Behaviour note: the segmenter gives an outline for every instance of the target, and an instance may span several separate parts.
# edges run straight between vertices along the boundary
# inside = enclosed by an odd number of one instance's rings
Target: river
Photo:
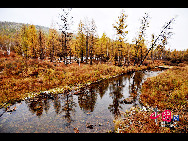
[[[114,125],[113,120],[121,117],[121,113],[127,109],[129,110],[132,106],[136,106],[143,107],[139,101],[139,97],[142,84],[145,80],[149,77],[155,76],[162,72],[162,71],[140,71],[129,74],[122,75],[111,79],[102,81],[82,89],[79,94],[76,95],[72,92],[67,94],[47,95],[42,95],[42,94],[35,98],[28,99],[24,101],[20,101],[11,106],[10,108],[16,108],[11,112],[5,112],[4,108],[0,109],[0,133],[66,133],[73,133],[77,130],[81,133],[105,133],[110,130],[113,131],[114,129]],[[127,101],[128,98],[131,101]]]

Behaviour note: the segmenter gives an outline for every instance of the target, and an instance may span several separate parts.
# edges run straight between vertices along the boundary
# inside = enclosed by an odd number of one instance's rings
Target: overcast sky
[[[149,13],[150,17],[151,17],[149,27],[146,32],[146,39],[149,43],[151,39],[151,34],[154,33],[155,35],[159,34],[164,24],[177,15],[176,22],[172,25],[174,34],[169,41],[167,48],[180,50],[187,49],[187,45],[186,41],[188,40],[188,8],[73,8],[71,12],[74,22],[72,26],[72,30],[76,32],[80,20],[84,20],[85,17],[88,17],[89,20],[94,19],[97,27],[97,32],[100,38],[104,31],[110,38],[115,38],[115,32],[112,25],[114,23],[117,21],[121,11],[123,9],[128,16],[127,21],[128,26],[127,29],[129,32],[127,36],[127,40],[130,44],[132,40],[138,35],[138,30],[140,26],[140,20],[145,12]],[[40,25],[51,27],[52,23],[56,23],[58,17],[58,13],[62,10],[58,8],[0,8],[0,21],[7,21],[25,23]]]

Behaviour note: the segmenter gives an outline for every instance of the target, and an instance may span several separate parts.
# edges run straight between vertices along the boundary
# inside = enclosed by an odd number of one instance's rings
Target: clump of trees
[[[35,25],[23,25],[15,30],[10,30],[1,28],[0,33],[0,49],[4,51],[4,55],[10,55],[10,52],[14,52],[19,55],[24,57],[26,59],[32,58],[33,59],[38,59],[42,60],[46,59],[52,62],[57,61],[62,61],[66,64],[74,62],[73,60],[79,63],[84,63],[92,65],[93,62],[98,63],[109,62],[119,66],[142,65],[146,59],[155,60],[165,60],[170,61],[173,63],[177,62],[180,63],[188,60],[188,50],[181,51],[166,49],[165,47],[169,38],[170,38],[172,34],[171,29],[172,29],[171,25],[176,20],[173,18],[163,26],[160,35],[152,35],[151,46],[146,47],[145,41],[145,37],[146,31],[149,26],[149,14],[145,13],[141,20],[141,24],[138,36],[134,40],[132,44],[126,42],[126,36],[129,34],[127,30],[128,24],[127,26],[128,15],[122,10],[118,19],[113,26],[116,31],[117,38],[113,39],[109,38],[104,32],[100,38],[97,34],[97,28],[94,19],[90,20],[86,19],[85,21],[80,20],[78,27],[77,33],[74,34],[70,32],[73,17],[71,15],[71,9],[62,9],[62,13],[59,14],[60,20],[58,23],[60,31],[50,28],[48,32],[45,32],[41,29],[36,29]]]

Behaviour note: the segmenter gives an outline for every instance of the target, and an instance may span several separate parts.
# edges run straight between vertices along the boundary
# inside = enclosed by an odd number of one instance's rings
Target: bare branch
[[[151,47],[149,49],[147,53],[143,59],[140,64],[141,65],[146,58],[149,53],[151,50],[152,48],[153,50],[154,46],[158,45],[156,44],[157,42],[160,38],[161,37],[163,37],[164,39],[164,37],[168,39],[171,37],[172,33],[173,32],[168,32],[167,34],[167,29],[169,29],[170,25],[171,24],[173,24],[171,23],[175,21],[175,18],[172,18],[167,24],[163,26],[163,28],[161,32],[155,40]]]

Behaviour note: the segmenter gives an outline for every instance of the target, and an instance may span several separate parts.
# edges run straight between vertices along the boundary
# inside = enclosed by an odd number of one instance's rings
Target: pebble
[[[87,123],[86,128],[93,129],[93,125],[92,124],[88,125]]]
[[[75,133],[79,133],[79,132],[78,128],[75,128],[73,129]]]
[[[16,111],[16,107],[12,108],[14,109],[7,109],[7,112],[11,112]]]
[[[99,123],[99,126],[102,126],[102,123]]]

